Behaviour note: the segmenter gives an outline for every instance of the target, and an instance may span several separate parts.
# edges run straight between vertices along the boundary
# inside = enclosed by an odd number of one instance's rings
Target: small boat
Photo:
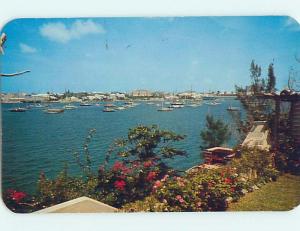
[[[214,100],[217,98],[215,96],[206,94],[207,95],[205,95],[201,98],[204,100]]]
[[[43,108],[44,106],[40,104],[36,104],[35,107],[38,108]]]
[[[191,104],[187,106],[191,107],[197,107],[201,105],[199,104]]]
[[[127,101],[123,103],[126,105],[132,105],[134,103],[131,101]]]
[[[153,105],[155,103],[153,102],[148,102],[147,105]]]
[[[112,104],[105,104],[104,106],[105,108],[109,108],[116,107],[116,105]]]
[[[168,107],[164,107],[163,104],[163,103],[162,101],[161,108],[160,108],[156,111],[165,112],[173,111],[173,108]]]
[[[126,108],[127,107],[120,106],[115,108],[117,109],[115,110],[125,110]]]
[[[222,104],[216,101],[212,101],[214,102],[208,102],[204,103],[207,104],[205,105],[214,106]]]
[[[168,107],[171,108],[183,108],[184,107],[184,103],[177,101],[176,102],[172,102],[170,106]]]
[[[12,112],[25,112],[28,110],[26,108],[16,107],[18,108],[13,108],[9,110]]]
[[[64,111],[64,109],[56,108],[51,108],[44,111],[49,114],[54,114],[63,113]]]
[[[227,109],[229,111],[239,111],[240,109],[241,108],[229,106]]]
[[[69,110],[73,110],[77,108],[76,106],[72,105],[68,104],[70,105],[66,105],[65,104],[64,109]]]
[[[159,109],[156,111],[165,112],[173,111],[173,108],[165,107]]]
[[[92,106],[92,104],[86,103],[81,103],[80,106]]]
[[[115,112],[115,110],[111,108],[108,107],[107,109],[107,107],[103,109],[103,112]]]

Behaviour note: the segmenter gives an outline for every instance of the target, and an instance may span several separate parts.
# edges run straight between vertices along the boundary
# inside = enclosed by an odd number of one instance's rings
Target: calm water
[[[74,160],[74,151],[82,151],[82,146],[89,130],[95,128],[96,132],[89,147],[93,162],[93,168],[96,170],[99,164],[103,162],[104,156],[109,146],[114,139],[126,136],[128,129],[140,124],[150,125],[155,123],[164,129],[169,129],[180,134],[186,135],[186,139],[176,145],[188,152],[188,157],[178,157],[168,163],[174,167],[183,170],[202,162],[200,151],[200,132],[205,126],[205,117],[208,112],[230,124],[233,130],[232,118],[226,108],[230,105],[240,107],[240,101],[227,99],[222,101],[220,105],[214,106],[203,105],[195,108],[191,107],[187,107],[169,112],[157,112],[157,105],[147,105],[145,102],[133,108],[112,113],[106,113],[102,112],[103,106],[79,107],[74,110],[67,110],[63,113],[59,114],[47,114],[38,108],[34,108],[24,113],[13,113],[8,110],[18,105],[6,104],[2,104],[3,148],[2,164],[3,175],[2,182],[4,190],[8,188],[13,188],[29,192],[34,192],[40,171],[44,171],[48,177],[54,177],[61,169],[67,161],[69,165],[69,170],[72,175],[80,174],[79,169]],[[230,146],[235,145],[237,141],[234,133],[228,144]],[[63,105],[57,104],[57,107]]]

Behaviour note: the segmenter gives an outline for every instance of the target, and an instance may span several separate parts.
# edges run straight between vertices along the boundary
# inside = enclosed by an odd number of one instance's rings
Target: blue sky
[[[275,73],[277,77],[277,87],[282,88],[287,85],[288,73],[291,66],[300,70],[300,64],[295,61],[294,54],[300,54],[300,28],[295,20],[288,17],[167,17],[155,18],[97,18],[51,19],[20,19],[14,20],[5,25],[1,32],[6,32],[8,40],[5,45],[5,55],[1,57],[2,61],[2,73],[31,69],[31,73],[15,78],[2,78],[2,92],[45,92],[49,91],[62,92],[66,89],[73,91],[128,91],[139,89],[159,90],[173,92],[189,90],[202,91],[233,90],[235,84],[242,85],[249,84],[249,67],[252,59],[262,66],[263,76],[266,77],[268,65],[274,60]]]

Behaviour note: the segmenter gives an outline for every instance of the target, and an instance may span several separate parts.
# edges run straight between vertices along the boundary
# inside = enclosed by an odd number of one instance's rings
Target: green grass
[[[292,209],[300,204],[300,176],[286,174],[279,177],[276,182],[272,182],[265,185],[260,189],[248,194],[243,197],[237,202],[230,204],[228,210],[231,211],[286,211]]]

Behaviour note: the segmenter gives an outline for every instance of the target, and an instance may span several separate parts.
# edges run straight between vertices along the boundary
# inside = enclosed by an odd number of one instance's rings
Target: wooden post
[[[275,97],[275,113],[274,130],[274,137],[273,135],[274,141],[274,148],[276,148],[277,149],[279,144],[278,137],[278,132],[280,117],[280,97]]]

